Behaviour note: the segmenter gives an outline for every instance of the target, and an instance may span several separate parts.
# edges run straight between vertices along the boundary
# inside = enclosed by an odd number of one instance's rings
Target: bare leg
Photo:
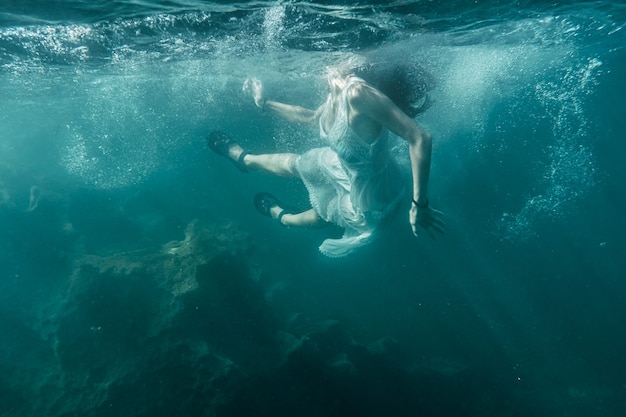
[[[246,168],[264,171],[275,175],[291,177],[299,177],[296,167],[296,161],[299,155],[292,153],[278,153],[274,154],[245,154],[241,161]],[[297,213],[284,213],[281,217],[280,222],[286,226],[309,227],[320,227],[327,224],[317,213],[314,209],[310,209],[303,212]],[[228,151],[229,157],[234,160],[239,160],[244,151],[242,147],[235,142]],[[274,219],[278,219],[283,210],[278,204],[269,209],[270,216]]]
[[[249,154],[244,157],[243,161],[246,167],[267,172],[275,175],[289,177],[297,177],[298,175],[297,171],[295,168],[295,163],[298,156],[297,154],[289,153],[279,153],[275,154],[263,154],[259,155]]]
[[[319,227],[323,226],[327,223],[323,220],[322,220],[314,209],[310,209],[301,213],[293,214],[285,213],[281,219],[281,223],[286,226],[305,227]],[[274,206],[270,211],[273,218],[277,218],[282,210],[279,206]]]
[[[298,156],[297,154],[289,153],[277,153],[275,154],[246,154],[242,161],[246,168],[251,169],[264,171],[276,175],[290,177],[299,176],[295,168],[295,163]],[[233,145],[229,150],[229,156],[236,161],[244,150],[238,145]]]

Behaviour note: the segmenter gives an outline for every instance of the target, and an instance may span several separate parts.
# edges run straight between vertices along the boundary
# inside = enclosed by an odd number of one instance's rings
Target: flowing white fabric
[[[297,159],[297,169],[309,193],[312,206],[322,219],[336,224],[345,229],[343,237],[339,239],[326,239],[320,247],[320,251],[329,257],[339,257],[347,255],[355,249],[369,243],[380,222],[396,207],[402,196],[404,188],[401,173],[396,164],[390,156],[388,144],[388,132],[383,128],[378,138],[371,143],[366,142],[354,133],[348,123],[348,114],[347,91],[353,83],[365,82],[353,76],[348,82],[343,90],[338,104],[336,118],[330,130],[326,132],[323,127],[327,114],[325,109],[320,118],[320,136],[327,146],[310,150]]]

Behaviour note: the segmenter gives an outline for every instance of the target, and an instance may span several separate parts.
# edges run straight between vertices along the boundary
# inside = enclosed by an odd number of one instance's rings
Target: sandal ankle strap
[[[288,214],[286,210],[283,209],[278,215],[276,220],[280,223],[279,224],[285,227],[286,227],[286,225],[282,223],[282,217],[286,214]]]

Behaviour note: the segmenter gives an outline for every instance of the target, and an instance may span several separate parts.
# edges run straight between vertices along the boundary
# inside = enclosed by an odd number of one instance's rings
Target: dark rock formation
[[[254,249],[249,235],[229,221],[208,224],[195,220],[186,227],[184,239],[159,246],[153,241],[145,248],[135,242],[121,242],[116,230],[111,230],[107,245],[88,253],[81,235],[88,219],[75,230],[67,214],[69,203],[61,198],[53,204],[44,199],[22,211],[5,202],[0,211],[0,221],[11,220],[11,239],[2,242],[4,259],[11,259],[11,269],[5,277],[5,287],[14,293],[3,294],[0,347],[0,417],[44,416],[51,417],[88,416],[218,416],[296,416],[529,415],[533,413],[518,406],[510,413],[511,399],[498,390],[497,373],[479,372],[459,363],[429,358],[419,363],[390,337],[371,343],[356,339],[344,322],[332,319],[312,321],[290,303],[288,308],[265,295],[272,284],[252,260]],[[137,227],[121,237],[141,236],[141,227]],[[132,220],[116,223],[120,231]]]

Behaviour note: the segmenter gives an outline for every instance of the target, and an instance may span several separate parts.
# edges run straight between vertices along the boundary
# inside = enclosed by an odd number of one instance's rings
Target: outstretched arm
[[[251,77],[244,82],[243,90],[251,93],[257,106],[263,110],[279,116],[289,121],[309,125],[316,126],[320,116],[323,106],[315,110],[310,109],[299,106],[287,104],[275,101],[271,101],[266,98],[263,86],[260,80]]]
[[[418,125],[399,108],[385,95],[378,90],[366,84],[359,83],[352,86],[348,95],[350,106],[356,111],[370,118],[404,139],[409,143],[409,149],[413,182],[412,195],[412,202],[409,217],[413,232],[417,236],[419,226],[427,231],[431,237],[435,236],[434,232],[443,233],[442,213],[430,207],[428,199],[428,186],[430,171],[432,147],[431,135]]]
[[[299,106],[287,104],[275,101],[265,100],[262,109],[271,113],[279,116],[289,121],[314,126],[316,126],[319,119],[320,109],[317,110],[313,110]]]

